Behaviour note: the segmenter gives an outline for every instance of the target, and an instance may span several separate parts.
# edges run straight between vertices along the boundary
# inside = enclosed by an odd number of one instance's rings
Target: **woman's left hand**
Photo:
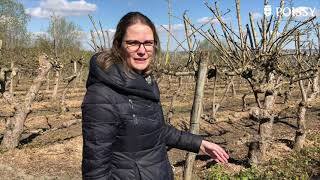
[[[218,145],[205,140],[202,140],[201,147],[200,145],[200,150],[201,152],[210,156],[211,156],[212,159],[219,163],[228,163],[228,160],[229,156],[225,151],[225,150]]]

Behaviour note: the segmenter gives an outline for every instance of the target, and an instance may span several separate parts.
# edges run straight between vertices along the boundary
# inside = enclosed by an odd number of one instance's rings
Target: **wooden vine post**
[[[202,52],[200,58],[200,64],[196,83],[196,87],[192,109],[190,123],[190,132],[194,134],[198,134],[199,132],[199,122],[201,117],[202,111],[203,100],[204,90],[207,74],[208,56],[208,52]],[[192,178],[193,165],[194,163],[196,154],[194,153],[189,152],[187,155],[186,163],[184,169],[184,180],[191,180]]]

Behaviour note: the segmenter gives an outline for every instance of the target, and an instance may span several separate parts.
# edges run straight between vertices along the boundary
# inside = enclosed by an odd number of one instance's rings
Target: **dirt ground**
[[[80,107],[85,90],[83,86],[73,88],[67,96],[67,106],[69,111],[63,114],[59,114],[59,107],[50,101],[51,91],[42,90],[32,107],[32,112],[26,120],[24,136],[37,132],[33,135],[22,140],[18,148],[13,150],[0,153],[0,179],[81,179],[81,164],[82,146],[81,123],[77,123],[67,128],[61,128],[63,123],[76,119],[81,119],[81,114]],[[240,86],[237,86],[235,96],[229,91],[224,101],[222,102],[215,121],[211,123],[203,118],[200,123],[200,134],[209,140],[219,144],[226,149],[230,156],[230,163],[223,166],[229,173],[236,173],[245,168],[248,151],[248,143],[257,135],[258,129],[258,122],[250,119],[248,111],[242,111],[242,96],[244,92],[249,92],[244,83]],[[283,105],[283,97],[278,97],[275,109],[279,112],[279,116],[275,122],[273,136],[273,143],[268,152],[268,160],[274,158],[286,159],[293,151],[291,147],[294,140],[296,123],[297,104],[299,101],[299,91],[293,93],[288,106]],[[174,114],[171,124],[179,129],[188,130],[189,118],[193,99],[194,83],[184,82],[181,87],[174,105]],[[318,97],[307,111],[307,125],[308,133],[306,145],[308,147],[318,146],[312,137],[320,135],[320,97]],[[186,152],[172,148],[169,152],[169,158],[172,164],[176,179],[182,179],[183,168]],[[177,90],[178,83],[175,79],[173,83],[168,83],[168,79],[163,79],[160,84],[161,98],[165,114],[169,106],[172,94]],[[215,164],[208,157],[199,155],[196,159],[194,179],[205,179],[210,166]],[[5,130],[5,117],[12,115],[13,109],[0,98],[0,138]],[[211,113],[212,92],[213,93],[212,83],[209,82],[206,87],[204,105],[204,115]],[[16,98],[21,99],[26,92],[28,85],[24,84],[15,88]],[[217,91],[217,101],[219,102],[224,93],[225,82],[220,82]],[[320,175],[320,157],[316,157],[318,160],[319,167],[314,167],[314,173]],[[248,101],[248,106],[255,106],[253,97],[249,96]]]

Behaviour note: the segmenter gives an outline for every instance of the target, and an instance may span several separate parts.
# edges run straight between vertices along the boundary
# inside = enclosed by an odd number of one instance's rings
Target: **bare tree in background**
[[[91,37],[91,41],[89,44],[94,51],[96,52],[100,52],[105,51],[109,48],[109,49],[111,48],[111,44],[110,35],[108,31],[105,31],[103,30],[101,22],[99,20],[99,25],[100,31],[98,28],[96,24],[96,23],[91,15],[89,15],[89,18],[93,26],[94,30],[90,30]]]
[[[308,71],[312,67],[316,69],[314,71],[306,72],[313,76],[312,78],[308,79],[302,79],[303,74],[299,74],[300,79],[298,82],[301,95],[301,100],[298,106],[297,121],[297,129],[294,144],[294,149],[299,150],[303,148],[305,143],[305,139],[307,134],[306,121],[306,113],[307,109],[311,106],[311,102],[318,96],[319,92],[319,67],[320,63],[319,59],[320,57],[318,49],[314,47],[313,40],[310,40],[309,36],[310,32],[304,32],[307,36],[307,44],[302,43],[301,39],[303,35],[297,30],[295,37],[295,47],[296,53],[295,51],[294,59],[299,68],[304,71]],[[315,34],[317,38],[318,44],[320,44],[319,25],[314,25]],[[307,86],[305,85],[307,81]]]
[[[225,22],[223,18],[224,14],[219,8],[217,2],[212,6],[205,2],[205,4],[211,12],[218,23],[214,25],[207,32],[200,28],[198,31],[194,25],[189,24],[204,37],[216,48],[221,52],[221,59],[226,66],[222,71],[231,76],[237,75],[245,79],[248,83],[254,95],[257,106],[257,108],[252,108],[251,113],[259,123],[259,134],[251,144],[249,155],[251,163],[258,163],[263,160],[272,141],[272,133],[274,118],[277,112],[274,108],[275,103],[275,99],[280,87],[297,82],[301,79],[307,79],[311,78],[310,74],[303,73],[298,69],[289,74],[284,69],[288,68],[288,63],[282,60],[290,53],[285,50],[286,45],[293,42],[293,36],[297,30],[302,30],[307,29],[315,17],[311,17],[303,21],[293,21],[293,17],[284,20],[282,15],[273,19],[272,15],[269,19],[264,15],[261,22],[257,22],[258,28],[258,32],[251,12],[249,15],[250,25],[248,24],[243,28],[240,15],[240,0],[235,0],[237,19],[237,31]],[[264,94],[263,103],[261,101],[258,94]],[[284,8],[284,0],[281,0],[280,7]],[[268,0],[264,0],[264,6],[269,4]],[[314,72],[315,68],[311,67],[307,70]],[[299,78],[299,74],[304,74]],[[279,26],[283,22],[283,26]],[[283,27],[282,31],[279,27]]]

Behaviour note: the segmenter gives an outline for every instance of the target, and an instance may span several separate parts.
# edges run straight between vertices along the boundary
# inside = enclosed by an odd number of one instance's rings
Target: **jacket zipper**
[[[132,114],[133,118],[133,122],[135,126],[136,125],[138,124],[138,120],[136,114],[134,114],[133,102],[130,98],[129,101],[129,103],[133,112],[133,116]]]

